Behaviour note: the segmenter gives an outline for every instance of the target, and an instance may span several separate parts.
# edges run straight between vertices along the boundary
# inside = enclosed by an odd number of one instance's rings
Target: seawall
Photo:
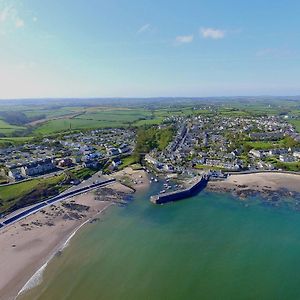
[[[205,187],[208,181],[208,177],[206,176],[201,176],[201,177],[197,179],[195,183],[194,183],[189,187],[185,189],[167,193],[163,193],[158,195],[155,195],[150,197],[150,201],[155,204],[160,204],[181,200],[195,195],[199,192]]]

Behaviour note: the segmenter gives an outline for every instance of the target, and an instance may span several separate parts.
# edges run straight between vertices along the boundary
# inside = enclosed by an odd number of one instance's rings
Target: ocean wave
[[[56,254],[62,252],[69,244],[71,240],[75,235],[80,228],[92,220],[90,218],[83,223],[77,227],[63,244],[57,249],[41,267],[33,274],[18,293],[15,299],[22,294],[27,291],[37,286],[42,283],[43,279],[43,274],[49,262],[54,258]],[[99,212],[98,214],[100,214],[107,209],[107,208],[112,205],[108,205]]]

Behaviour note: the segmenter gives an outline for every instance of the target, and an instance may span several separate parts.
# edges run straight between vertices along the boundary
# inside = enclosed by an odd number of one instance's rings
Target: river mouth
[[[139,192],[131,203],[125,207],[114,207],[101,217],[99,222],[85,226],[74,238],[67,248],[47,266],[42,283],[20,297],[20,299],[165,299],[272,299],[276,298],[295,299],[300,297],[300,287],[298,278],[300,277],[300,213],[285,207],[276,208],[263,205],[257,201],[239,201],[228,194],[219,194],[203,192],[192,198],[164,205],[154,205],[149,202],[149,196],[156,193],[156,186],[145,192]]]

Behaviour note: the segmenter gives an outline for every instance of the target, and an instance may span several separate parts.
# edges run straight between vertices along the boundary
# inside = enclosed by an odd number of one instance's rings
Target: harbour
[[[209,177],[209,176],[205,174],[201,176],[196,178],[191,182],[187,188],[174,191],[170,192],[164,192],[157,195],[154,195],[150,197],[150,201],[155,204],[162,204],[166,203],[185,199],[193,196],[200,192],[203,188],[204,189],[208,181]]]
[[[21,296],[19,300],[40,299],[46,300],[57,299],[75,300],[86,299],[133,299],[172,299],[176,300],[189,299],[298,299],[300,295],[298,278],[300,268],[298,256],[300,249],[300,225],[299,212],[280,208],[267,207],[251,201],[246,208],[244,202],[236,201],[231,195],[210,193],[203,191],[187,200],[175,202],[174,205],[149,205],[149,195],[157,194],[163,185],[154,185],[147,191],[137,193],[133,201],[127,207],[113,207],[102,217],[102,221],[87,225],[78,232],[66,249],[49,263],[43,275],[43,280],[41,284]]]

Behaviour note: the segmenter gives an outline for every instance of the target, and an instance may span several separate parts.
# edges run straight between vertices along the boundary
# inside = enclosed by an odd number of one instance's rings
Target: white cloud
[[[193,41],[194,37],[193,35],[184,35],[182,36],[177,36],[175,40],[176,40],[176,43],[181,44],[187,43],[191,43]]]
[[[0,12],[0,22],[3,23],[8,19],[10,11],[10,7],[6,7],[1,11]]]
[[[151,30],[151,25],[150,24],[146,24],[142,26],[138,29],[137,34],[140,34]]]
[[[18,10],[16,6],[12,4],[3,5],[0,9],[0,24],[2,24],[2,33],[9,32],[13,27],[17,29],[21,28],[25,26],[25,22],[19,15]],[[1,2],[1,0],[0,0],[0,4]]]
[[[203,38],[219,39],[223,39],[224,38],[226,33],[225,30],[216,29],[212,28],[200,28],[200,33]]]
[[[24,27],[25,24],[23,20],[19,18],[18,17],[15,21],[15,26],[16,28],[20,28]]]

